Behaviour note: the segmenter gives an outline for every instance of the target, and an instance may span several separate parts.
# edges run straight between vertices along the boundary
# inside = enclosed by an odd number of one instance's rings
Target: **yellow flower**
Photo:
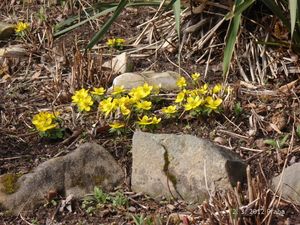
[[[164,107],[162,110],[163,113],[168,114],[173,114],[177,112],[176,106],[174,104],[173,106],[171,105],[167,107]]]
[[[126,41],[122,38],[111,38],[113,39],[108,39],[106,43],[109,47],[118,48],[122,48],[125,42]]]
[[[151,117],[149,118],[148,116],[144,115],[141,120],[139,117],[139,121],[137,123],[140,125],[148,125],[152,124],[152,118]]]
[[[153,88],[153,86],[149,86],[146,82],[143,86],[139,86],[136,88],[132,88],[129,94],[131,97],[137,101],[150,95]]]
[[[117,95],[122,93],[125,92],[124,86],[114,86],[113,90],[112,95]]]
[[[178,93],[176,99],[175,98],[175,103],[180,103],[184,100],[185,96],[185,93],[186,92],[182,91]]]
[[[109,126],[113,129],[119,129],[125,127],[125,123],[116,121],[114,121],[114,122],[109,124]]]
[[[194,97],[189,97],[187,98],[187,102],[184,106],[186,111],[188,111],[196,108],[202,104],[203,103],[203,99],[199,99],[201,98],[198,96]]]
[[[57,117],[52,113],[46,112],[40,112],[40,113],[34,116],[32,120],[32,122],[35,126],[38,131],[43,132],[44,132],[50,129],[56,128],[59,125],[53,120]]]
[[[139,109],[146,110],[150,110],[152,105],[152,102],[148,101],[141,101],[136,103],[136,107]]]
[[[215,94],[219,93],[222,89],[222,85],[221,84],[217,84],[213,87],[212,92]]]
[[[142,117],[143,118],[138,120],[140,121],[136,122],[140,125],[146,126],[147,125],[154,124],[154,125],[158,124],[161,120],[161,118],[157,118],[156,116],[152,117],[149,117],[145,115]]]
[[[186,80],[185,78],[181,76],[177,81],[176,84],[179,88],[183,88],[187,85]]]
[[[205,95],[208,91],[208,84],[206,83],[199,89],[198,90],[199,94]]]
[[[200,78],[200,73],[194,73],[191,75],[193,80],[196,81]]]
[[[106,90],[102,87],[98,88],[94,87],[92,92],[91,93],[95,95],[100,95],[98,96],[104,95],[104,94]]]
[[[216,110],[221,103],[222,103],[222,99],[218,98],[215,100],[210,96],[209,95],[206,99],[206,103],[207,103],[205,106],[213,110]]]
[[[88,94],[88,90],[86,90],[83,88],[78,91],[74,92],[76,93],[72,96],[72,103],[75,103],[80,111],[90,111],[91,107],[93,104],[92,97]]]
[[[116,101],[112,101],[114,100],[110,97],[108,98],[103,100],[99,103],[99,107],[101,111],[105,113],[105,116],[107,116],[116,109]]]
[[[20,33],[28,29],[29,29],[30,25],[27,23],[22,22],[18,22],[15,27],[15,31],[16,33]]]
[[[129,110],[125,105],[120,105],[120,110],[122,114],[122,115],[126,116],[124,115],[129,115],[131,112],[130,108]]]
[[[160,123],[161,119],[162,118],[157,118],[155,115],[152,119],[152,124],[156,125],[156,124]]]

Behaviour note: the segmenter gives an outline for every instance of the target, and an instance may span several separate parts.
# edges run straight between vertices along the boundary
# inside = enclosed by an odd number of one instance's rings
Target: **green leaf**
[[[299,124],[296,128],[296,133],[299,138],[300,138],[300,126]]]
[[[287,140],[289,136],[289,134],[286,135],[281,139],[279,143],[279,147],[281,148],[285,145]]]
[[[276,140],[272,139],[268,139],[264,141],[264,143],[270,145],[274,148],[277,148],[278,146]]]
[[[173,10],[175,18],[175,27],[177,31],[178,37],[180,37],[180,22],[181,6],[181,2],[180,0],[176,0],[173,5]]]
[[[54,32],[54,37],[56,37],[68,32],[82,25],[91,20],[95,19],[99,17],[107,14],[116,10],[117,6],[115,6],[102,11],[102,12],[95,14],[95,15],[88,18],[67,28],[55,33]],[[61,28],[62,27],[70,24],[76,20],[77,18],[76,19],[72,19],[64,21],[65,23],[66,24],[61,24],[55,25],[59,27],[57,29]]]
[[[228,36],[226,41],[226,45],[224,50],[223,65],[223,76],[225,77],[228,73],[231,60],[233,54],[234,48],[236,42],[237,36],[240,26],[241,17],[241,13],[249,7],[254,1],[255,0],[252,0],[244,2],[240,0],[236,0],[235,3],[235,9],[233,15],[230,12],[227,16],[228,18],[233,16],[230,23],[228,32]]]
[[[128,0],[121,0],[118,5],[114,13],[111,18],[107,21],[106,22],[100,30],[94,35],[92,39],[88,44],[86,48],[86,49],[90,49],[103,38],[112,24],[119,16],[122,11],[126,6],[128,2]]]
[[[297,16],[297,9],[298,3],[297,5],[297,0],[289,0],[289,8],[290,12],[291,28],[291,35],[293,38],[293,32],[294,34],[295,27]]]

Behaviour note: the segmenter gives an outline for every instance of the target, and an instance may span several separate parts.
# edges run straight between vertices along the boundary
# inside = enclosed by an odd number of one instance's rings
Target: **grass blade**
[[[249,7],[254,1],[254,0],[244,2],[241,0],[236,0],[235,3],[235,8],[234,12],[233,17],[229,26],[228,34],[226,42],[226,45],[224,49],[223,66],[223,76],[226,77],[229,70],[229,68],[235,45],[238,33],[240,26],[241,17],[241,13]]]
[[[178,37],[180,37],[180,22],[181,6],[181,2],[180,0],[176,0],[173,5],[173,10],[175,18],[175,27],[177,31]]]
[[[291,37],[293,37],[293,32],[294,34],[295,27],[297,16],[297,9],[298,3],[297,5],[297,0],[289,0],[289,8],[290,12],[291,28]]]
[[[116,9],[114,13],[111,18],[107,21],[106,22],[100,30],[94,35],[92,39],[88,44],[86,48],[87,49],[91,49],[96,43],[100,41],[107,32],[110,27],[112,24],[118,17],[127,4],[128,2],[128,0],[121,0]]]

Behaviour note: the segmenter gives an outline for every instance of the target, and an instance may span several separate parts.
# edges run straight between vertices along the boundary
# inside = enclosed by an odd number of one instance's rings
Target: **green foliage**
[[[142,214],[140,215],[132,215],[132,218],[135,225],[151,225],[156,224],[150,217],[146,217]]]
[[[99,208],[108,202],[110,199],[109,195],[103,192],[102,189],[98,188],[99,187],[94,187],[94,191],[92,195],[85,198],[82,203],[82,208],[85,209],[88,214],[93,214],[96,209]]]
[[[120,192],[116,192],[114,197],[112,198],[112,202],[113,206],[117,207],[121,207],[129,205],[128,204],[128,199],[124,194]]]
[[[242,114],[243,110],[242,106],[241,108],[241,103],[239,102],[237,102],[234,107],[234,112],[236,116],[238,116]]]
[[[289,134],[286,135],[279,139],[268,139],[264,141],[264,143],[269,145],[273,147],[274,149],[279,150],[283,148],[287,143],[286,143],[289,136]]]
[[[298,137],[299,139],[300,137],[300,125],[297,125],[296,130],[296,134]]]
[[[102,39],[107,32],[114,21],[118,18],[120,14],[127,4],[128,2],[128,0],[121,0],[114,13],[112,17],[107,21],[106,22],[100,30],[96,33],[92,39],[88,44],[86,48],[89,49],[90,49],[97,43]]]
[[[229,26],[228,33],[226,41],[226,45],[224,50],[223,65],[223,76],[226,76],[229,70],[230,64],[234,49],[235,44],[237,40],[238,32],[240,27],[241,17],[242,12],[246,10],[249,6],[255,2],[255,0],[244,1],[242,0],[235,0],[235,4],[233,8],[233,11],[226,15],[227,19],[232,18]]]
[[[108,194],[104,193],[102,189],[100,189],[97,187],[95,187],[94,190],[94,197],[97,202],[97,203],[106,204],[107,202],[110,198]]]
[[[101,189],[97,187],[95,187],[93,193],[90,195],[84,198],[81,207],[89,214],[94,214],[96,210],[105,207],[106,204],[111,204],[115,207],[123,207],[128,205],[128,198],[122,193],[118,191],[119,192],[114,193],[114,195],[110,195],[106,193]]]

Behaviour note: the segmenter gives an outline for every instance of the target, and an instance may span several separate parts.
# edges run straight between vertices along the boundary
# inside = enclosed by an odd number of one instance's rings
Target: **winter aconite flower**
[[[155,125],[159,123],[160,123],[161,119],[162,118],[157,118],[155,115],[152,119],[152,124]]]
[[[102,112],[106,114],[104,115],[107,116],[116,109],[116,101],[115,101],[110,97],[108,98],[103,100],[99,103],[99,107]]]
[[[137,102],[136,105],[137,108],[143,110],[150,110],[152,105],[152,102],[148,101],[139,101],[141,102]]]
[[[203,103],[203,99],[202,99],[198,96],[194,97],[189,97],[187,98],[187,102],[184,106],[186,111],[188,111],[196,108],[202,104]]]
[[[91,109],[92,104],[93,106],[93,101],[91,96],[89,95],[88,90],[86,90],[83,88],[78,91],[76,91],[74,95],[72,97],[72,103],[75,103],[78,107],[79,111],[90,111]]]
[[[217,84],[213,87],[212,92],[215,94],[219,93],[222,89],[222,85],[221,84]]]
[[[98,88],[94,87],[93,90],[92,92],[91,90],[91,94],[97,95],[100,96],[104,95],[106,90],[102,87]]]
[[[181,91],[183,92],[179,92],[177,95],[176,100],[175,98],[175,103],[180,103],[184,100],[185,96],[185,92]]]
[[[173,114],[177,112],[176,106],[174,105],[170,105],[170,106],[162,108],[162,112],[165,114]]]
[[[130,92],[129,93],[129,94],[134,100],[139,101],[141,99],[146,97],[150,95],[153,88],[153,86],[149,86],[146,82],[143,86],[139,86],[135,88],[132,88]]]
[[[182,89],[183,88],[187,86],[186,79],[184,77],[180,77],[177,81],[176,84],[178,87]]]
[[[222,102],[222,99],[218,98],[215,100],[210,96],[209,95],[206,99],[206,107],[212,110],[216,110]]]
[[[125,92],[124,86],[114,86],[113,90],[112,95],[117,95],[121,94]]]
[[[115,48],[118,49],[122,49],[124,45],[125,41],[123,38],[111,38],[113,39],[108,39],[106,43],[109,47]]]
[[[18,35],[19,34],[29,29],[30,25],[27,23],[22,22],[18,22],[15,27],[15,31]]]
[[[191,75],[193,80],[196,81],[200,78],[200,73],[194,73]]]
[[[206,82],[199,90],[198,88],[198,93],[202,95],[205,95],[208,91],[208,85]]]
[[[158,124],[161,120],[161,118],[157,118],[156,116],[152,117],[148,117],[147,115],[144,115],[137,123],[140,125],[144,126],[153,124],[154,125]]]
[[[45,132],[46,131],[57,127],[58,125],[59,124],[55,121],[56,117],[53,113],[47,112],[40,112],[40,113],[34,116],[32,120],[32,122],[35,126],[37,130],[41,132]]]
[[[110,127],[114,129],[119,129],[125,127],[125,123],[116,121],[114,121],[114,122],[109,124]]]

